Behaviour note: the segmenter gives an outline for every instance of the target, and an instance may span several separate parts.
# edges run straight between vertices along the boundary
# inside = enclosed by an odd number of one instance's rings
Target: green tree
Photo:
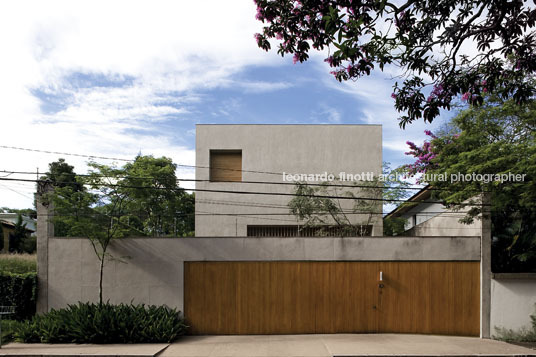
[[[26,224],[23,220],[21,214],[18,214],[16,223],[15,224],[13,232],[9,234],[9,252],[16,253],[24,253],[24,242],[29,236],[28,232],[26,228]]]
[[[70,165],[62,158],[61,158],[56,161],[49,163],[49,171],[40,179],[50,181],[54,187],[71,187],[72,191],[75,192],[84,190],[83,185],[77,180],[77,176],[74,170],[74,166]]]
[[[480,201],[481,193],[489,193],[491,197],[492,241],[492,268],[495,272],[512,271],[536,271],[536,102],[530,102],[521,107],[512,100],[503,100],[495,96],[489,96],[481,107],[472,106],[461,112],[453,119],[448,128],[432,136],[432,140],[421,147],[413,145],[411,152],[417,159],[416,163],[410,167],[410,171],[426,173],[425,180],[440,190],[434,191],[435,197],[444,201],[446,205],[454,209],[464,208],[467,203],[471,204],[469,211],[462,221],[468,223],[479,217],[483,208]],[[434,180],[434,174],[446,174],[448,178],[460,174],[476,175],[469,180],[448,181]]]
[[[163,157],[141,156],[135,158],[134,162],[126,164],[123,168],[123,177],[118,183],[124,187],[122,191],[126,196],[125,209],[140,219],[143,225],[143,229],[146,234],[152,236],[181,236],[193,231],[193,220],[190,216],[194,213],[192,196],[179,187],[179,183],[176,174],[176,166],[170,158]]]
[[[115,257],[109,253],[109,248],[114,240],[130,236],[183,235],[193,230],[193,197],[180,188],[175,173],[175,166],[170,159],[147,156],[138,156],[133,163],[129,163],[121,167],[105,165],[92,162],[88,164],[90,168],[89,174],[75,176],[76,184],[59,185],[45,198],[54,202],[54,226],[61,224],[64,236],[77,237],[84,237],[89,240],[100,263],[99,282],[99,302],[103,302],[103,281],[104,267],[107,261],[112,260],[125,261],[120,257]]]
[[[112,260],[124,261],[120,257],[118,258],[109,253],[109,246],[114,240],[125,237],[133,228],[124,223],[123,217],[128,215],[125,211],[126,193],[116,184],[123,175],[123,170],[105,165],[94,163],[89,163],[90,171],[88,175],[76,178],[78,184],[87,186],[88,190],[75,190],[77,185],[66,185],[62,187],[57,187],[45,198],[54,202],[54,224],[60,222],[65,226],[67,236],[76,237],[84,237],[88,239],[99,261],[99,302],[103,304],[103,278],[105,262]]]
[[[64,196],[68,194],[73,194],[84,191],[85,189],[82,181],[78,180],[77,175],[74,170],[74,166],[70,165],[62,158],[61,158],[56,161],[49,163],[49,168],[47,173],[41,177],[41,180],[49,181],[55,189],[62,188],[61,192]],[[54,224],[54,230],[55,236],[62,237],[69,236],[70,227],[67,219],[64,217],[56,217]],[[68,190],[63,188],[69,188]]]
[[[314,227],[319,235],[325,235],[334,225],[339,236],[363,236],[371,234],[369,227],[374,223],[374,219],[381,220],[382,212],[382,204],[396,203],[401,199],[408,197],[408,183],[400,180],[400,169],[391,170],[389,163],[384,163],[381,178],[377,177],[370,181],[349,182],[345,181],[332,181],[314,185],[298,182],[295,186],[295,192],[297,196],[290,200],[288,205],[291,213],[300,221],[304,221],[304,227]],[[398,233],[400,222],[388,221],[388,230],[383,232],[391,235]],[[335,198],[337,197],[347,197],[348,199]],[[352,203],[348,207],[348,202]]]
[[[420,118],[430,122],[439,115],[440,109],[450,109],[452,101],[461,94],[472,104],[482,104],[485,92],[496,92],[504,99],[513,97],[515,103],[524,103],[535,94],[534,83],[529,80],[536,71],[535,37],[536,9],[524,1],[444,0],[391,2],[384,0],[255,0],[257,7],[257,19],[265,24],[262,33],[254,35],[258,46],[267,51],[271,49],[270,39],[279,40],[278,51],[279,55],[294,54],[294,63],[307,61],[311,48],[321,51],[328,48],[329,54],[325,60],[333,69],[332,73],[338,81],[354,80],[369,74],[378,67],[382,72],[388,64],[400,67],[402,73],[399,77],[402,82],[395,84],[392,96],[395,100],[395,108],[400,112],[406,112],[400,119],[401,126]],[[472,45],[473,53],[466,55],[459,49],[468,44]]]

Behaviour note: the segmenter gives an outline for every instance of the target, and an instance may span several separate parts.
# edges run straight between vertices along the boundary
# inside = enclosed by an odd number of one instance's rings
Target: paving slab
[[[339,357],[363,356],[372,357],[414,356],[418,357],[503,356],[536,356],[536,350],[512,344],[493,340],[465,337],[426,335],[380,334],[348,334],[314,335],[261,335],[239,336],[186,336],[172,344],[77,345],[73,344],[25,344],[13,343],[3,346],[0,350],[0,356],[32,357],[37,356],[44,357],[89,356],[102,357],[112,356],[153,357],[228,357],[232,356],[243,357]]]
[[[535,350],[498,341],[478,338],[428,335],[378,334],[333,334],[331,335],[269,335],[241,336],[188,336],[171,345],[158,356],[161,357],[223,357],[240,356],[263,357],[325,357],[376,356],[380,357],[397,356],[415,356],[419,357],[432,356],[450,357],[471,356],[536,356]]]
[[[62,357],[70,356],[99,357],[125,357],[129,356],[136,357],[151,357],[155,356],[166,348],[169,344],[112,344],[106,345],[84,344],[34,344],[10,343],[2,346],[0,350],[0,356],[35,357],[51,357],[55,356]]]

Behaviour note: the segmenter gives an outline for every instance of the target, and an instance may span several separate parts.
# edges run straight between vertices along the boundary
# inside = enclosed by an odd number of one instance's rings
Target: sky
[[[383,124],[383,159],[395,167],[412,160],[403,154],[407,149],[406,141],[423,142],[425,129],[435,130],[452,114],[446,113],[432,124],[416,122],[401,130],[396,119],[400,116],[393,107],[391,74],[379,72],[355,82],[339,83],[329,73],[330,69],[324,61],[325,53],[312,53],[309,62],[293,64],[292,56],[280,57],[275,51],[265,52],[257,47],[253,34],[261,32],[262,24],[255,19],[256,9],[252,0],[222,1],[94,1],[89,2],[59,1],[8,1],[0,3],[0,99],[1,145],[33,149],[117,158],[132,159],[138,154],[171,157],[176,164],[195,165],[195,124],[200,123],[228,124],[241,123],[300,124]],[[0,148],[0,175],[12,178],[36,178],[35,174],[8,174],[1,171],[46,172],[49,163],[63,157],[80,173],[86,172],[88,158]],[[0,181],[0,207],[21,208],[32,207],[32,197],[35,187],[32,183]],[[194,178],[193,169],[178,168],[178,178]],[[111,160],[98,159],[101,163],[112,164]]]

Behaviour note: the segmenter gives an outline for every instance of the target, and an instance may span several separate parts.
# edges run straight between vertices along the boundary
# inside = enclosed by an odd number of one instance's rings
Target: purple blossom
[[[293,57],[293,64],[296,64],[300,59],[299,60],[299,56],[296,52]]]
[[[329,63],[330,66],[333,67],[333,56],[330,56],[328,57],[323,61]]]
[[[391,92],[391,98],[396,99],[397,98],[397,94],[393,92],[392,94]]]
[[[469,92],[467,92],[463,94],[461,98],[462,101],[467,101],[471,95]]]
[[[440,83],[441,84],[434,85],[433,89],[431,93],[431,95],[438,97],[439,96],[443,93],[444,88],[442,84]]]
[[[255,33],[254,36],[255,40],[258,42],[261,40],[262,36],[261,34],[257,33]]]
[[[257,12],[255,18],[260,21],[262,21],[264,17],[262,13],[262,9],[261,7],[257,7]]]
[[[283,35],[281,33],[277,33],[276,35],[276,39],[278,40],[282,40],[283,39]]]
[[[432,137],[433,139],[437,139],[437,136],[432,132],[429,130],[424,130],[425,135]],[[428,145],[431,145],[429,144],[431,143],[427,142]]]

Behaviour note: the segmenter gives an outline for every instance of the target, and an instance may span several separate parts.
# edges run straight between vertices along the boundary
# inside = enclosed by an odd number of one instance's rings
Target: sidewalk
[[[328,335],[282,335],[260,336],[189,336],[169,346],[159,357],[197,356],[216,357],[236,356],[249,357],[294,357],[369,356],[518,356],[536,356],[536,350],[531,349],[493,340],[465,337],[418,335],[390,334],[332,334]]]
[[[103,357],[114,356],[153,357],[166,348],[169,344],[122,344],[100,345],[76,344],[32,344],[10,343],[0,348],[0,356],[11,356],[26,357],[33,356],[31,357],[44,356],[48,357],[57,356],[82,356],[89,357],[94,356]]]
[[[187,336],[170,345],[162,344],[110,345],[67,345],[23,344],[11,343],[0,348],[0,356],[47,356],[87,356],[133,356],[138,357],[147,356],[170,357],[226,357],[230,356],[249,357],[282,357],[383,356],[536,356],[536,350],[498,341],[466,337],[389,334],[335,334],[331,335],[288,335],[234,336]]]

